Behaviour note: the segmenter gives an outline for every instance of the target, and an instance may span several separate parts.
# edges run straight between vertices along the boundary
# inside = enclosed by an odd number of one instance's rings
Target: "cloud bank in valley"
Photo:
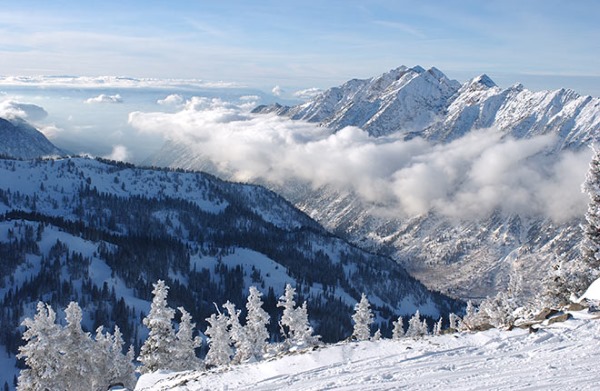
[[[580,191],[591,155],[590,151],[562,152],[559,157],[547,153],[554,141],[551,135],[516,141],[493,129],[476,131],[448,144],[432,144],[419,138],[406,141],[396,137],[374,138],[357,127],[347,127],[337,132],[304,121],[294,121],[273,115],[255,115],[249,113],[247,102],[242,106],[216,99],[192,98],[176,113],[152,112],[131,112],[128,123],[142,133],[162,134],[167,139],[183,142],[208,159],[220,170],[237,180],[248,181],[263,179],[281,185],[291,178],[307,182],[316,188],[327,185],[342,190],[352,190],[366,201],[403,216],[415,216],[433,209],[448,216],[460,218],[472,218],[488,214],[499,208],[507,212],[542,213],[559,221],[584,214],[587,199]]]
[[[34,104],[28,103],[24,103],[8,99],[0,102],[0,118],[14,119],[18,118],[34,122],[42,120],[48,116],[48,114],[44,108]]]

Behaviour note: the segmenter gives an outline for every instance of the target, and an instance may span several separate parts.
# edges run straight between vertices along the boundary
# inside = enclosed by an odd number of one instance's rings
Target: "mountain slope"
[[[24,121],[16,119],[11,121],[0,118],[0,155],[8,156],[25,159],[30,159],[44,156],[57,155],[64,155],[65,153],[56,147],[39,131]]]
[[[307,300],[311,321],[324,340],[332,341],[347,337],[351,333],[350,314],[361,292],[366,292],[377,312],[377,318],[384,332],[389,330],[391,320],[400,314],[409,315],[417,309],[435,318],[450,311],[460,311],[460,303],[428,290],[391,259],[367,253],[332,235],[281,197],[262,187],[225,182],[203,173],[138,168],[127,164],[80,158],[47,160],[22,160],[0,159],[0,303],[3,328],[0,343],[13,353],[20,342],[17,326],[24,316],[31,316],[38,300],[43,300],[62,310],[72,300],[78,301],[84,310],[84,325],[90,331],[101,325],[119,325],[127,341],[138,347],[146,335],[140,321],[148,310],[153,281],[164,279],[170,287],[169,300],[173,308],[182,305],[191,312],[201,331],[206,327],[205,319],[215,311],[213,303],[222,304],[229,299],[242,309],[249,287],[254,284],[264,293],[265,307],[272,317],[270,332],[279,334],[277,301],[287,282],[297,287],[300,301]]]
[[[560,166],[571,157],[570,153],[585,151],[587,145],[600,138],[600,99],[578,94],[569,90],[531,92],[519,84],[503,89],[484,74],[461,85],[448,79],[439,70],[401,67],[367,80],[354,80],[328,90],[306,103],[291,107],[278,105],[257,107],[253,113],[274,113],[291,118],[314,122],[331,128],[335,132],[348,125],[363,127],[371,136],[375,146],[379,140],[421,138],[432,146],[430,155],[418,157],[409,168],[427,168],[425,159],[444,161],[439,152],[443,150],[460,157],[462,151],[452,143],[474,137],[480,129],[493,128],[504,151],[515,151],[515,143],[522,140],[538,142],[544,134],[544,145],[531,157],[491,154],[482,160],[478,178],[484,184],[495,175],[492,165],[515,163],[515,170],[538,160],[538,171],[518,177],[503,188],[509,195],[519,195],[518,185],[555,175],[560,178],[575,176],[572,171],[552,173],[552,165]],[[286,184],[259,177],[258,182],[273,189],[330,230],[365,248],[391,256],[430,287],[464,298],[480,299],[525,280],[539,285],[556,262],[577,258],[582,213],[577,217],[575,213],[557,219],[532,207],[506,211],[498,208],[463,217],[460,210],[451,210],[450,217],[434,208],[410,215],[395,213],[365,199],[355,192],[326,184],[313,185],[290,177]],[[171,167],[200,168],[225,177],[231,173],[223,172],[197,149],[171,139],[151,162]],[[444,172],[438,180],[443,182],[449,174],[459,178],[453,184],[457,187],[472,179],[466,167],[457,165],[452,173]],[[445,188],[442,183],[431,183],[432,187],[456,202],[455,188]],[[499,189],[482,185],[474,194],[480,198]],[[542,188],[538,191],[553,192],[560,198],[559,188]],[[530,300],[530,288],[525,287],[520,294]],[[548,208],[548,200],[543,200],[540,208]],[[510,169],[504,175],[511,177]]]
[[[141,377],[136,386],[137,391],[226,389],[247,390],[314,390],[333,389],[356,390],[389,390],[393,389],[432,390],[460,389],[465,390],[566,389],[595,390],[600,377],[595,369],[595,358],[600,347],[597,336],[598,320],[589,319],[589,314],[575,314],[576,319],[542,328],[533,335],[524,330],[502,331],[494,329],[483,332],[445,335],[418,340],[406,339],[398,341],[384,340],[374,342],[344,343],[325,347],[319,350],[262,362],[240,365],[228,369],[203,372],[157,373]]]

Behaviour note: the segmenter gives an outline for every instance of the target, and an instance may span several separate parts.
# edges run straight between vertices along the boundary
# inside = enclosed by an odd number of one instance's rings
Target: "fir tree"
[[[209,324],[205,332],[208,337],[208,343],[209,349],[204,361],[208,367],[220,366],[229,364],[232,356],[231,339],[228,330],[228,321],[227,316],[219,312],[218,314],[212,314],[211,317],[206,319]]]
[[[414,315],[410,319],[408,323],[408,328],[406,332],[406,337],[416,338],[420,338],[428,333],[427,329],[427,325],[421,319],[419,310],[417,310]]]
[[[154,288],[152,292],[154,295],[149,314],[143,319],[143,323],[150,331],[147,339],[142,346],[138,360],[143,364],[140,368],[140,372],[145,373],[153,372],[159,369],[169,369],[171,364],[172,352],[172,348],[175,338],[172,322],[174,317],[175,311],[167,305],[168,286],[166,286],[164,281],[158,280],[157,284],[153,284]]]
[[[361,341],[367,340],[371,337],[370,330],[370,326],[373,322],[374,315],[370,309],[370,305],[365,294],[362,293],[361,299],[355,306],[355,311],[352,317],[354,324],[354,328],[352,336],[354,340]]]
[[[585,216],[586,222],[584,229],[584,239],[582,243],[582,256],[584,260],[589,267],[591,273],[590,282],[597,276],[600,271],[600,150],[595,150],[595,154],[590,163],[585,181],[582,186],[582,189],[589,197],[588,209]]]
[[[17,390],[34,390],[59,389],[59,385],[56,381],[60,371],[60,353],[58,352],[60,327],[56,324],[56,314],[50,306],[40,302],[37,305],[37,312],[33,319],[27,318],[21,323],[26,329],[23,334],[23,338],[27,343],[23,346],[19,347],[19,353],[17,357],[24,360],[28,368],[21,370],[18,380]]]
[[[399,316],[397,320],[392,323],[393,324],[392,339],[395,340],[399,340],[404,337],[404,329],[403,320],[402,316]]]
[[[65,389],[73,390],[78,389],[95,389],[92,383],[96,383],[94,373],[94,369],[92,361],[94,359],[90,353],[94,351],[93,343],[89,333],[84,332],[81,327],[82,315],[82,310],[76,302],[70,302],[65,311],[66,326],[61,332],[61,344],[59,347],[62,351],[61,370],[62,374],[61,379]]]
[[[228,300],[223,306],[228,312],[228,318],[229,334],[235,348],[235,352],[232,361],[235,364],[242,362],[251,356],[252,350],[244,329],[239,320],[239,318],[241,311],[236,309],[235,305]]]
[[[172,348],[173,353],[171,369],[175,371],[193,370],[200,368],[200,362],[195,353],[195,349],[202,345],[202,341],[198,336],[194,337],[193,332],[195,327],[195,323],[192,323],[192,316],[182,307],[177,307],[181,314],[181,319],[174,344]]]
[[[433,330],[433,335],[441,335],[442,331],[442,317],[440,317],[438,321],[438,322],[435,323]]]
[[[456,314],[452,313],[450,313],[449,318],[449,328],[452,330],[457,331],[459,328],[459,323],[460,319]]]
[[[283,307],[283,314],[280,322],[280,326],[282,333],[286,339],[286,343],[290,349],[311,347],[316,344],[320,337],[313,335],[313,329],[308,320],[307,307],[306,300],[301,307],[295,308],[295,303],[294,299],[295,293],[295,289],[287,283],[284,295],[279,298],[278,307]]]
[[[266,326],[269,323],[270,317],[266,311],[262,308],[263,304],[261,292],[255,287],[251,286],[249,290],[249,294],[246,305],[247,313],[246,324],[244,328],[246,337],[251,348],[251,357],[247,358],[250,360],[260,360],[263,356],[269,338],[269,334]]]

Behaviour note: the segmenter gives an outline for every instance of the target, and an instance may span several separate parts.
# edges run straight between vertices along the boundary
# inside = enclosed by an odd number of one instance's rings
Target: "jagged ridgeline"
[[[383,331],[389,335],[391,323],[399,315],[410,315],[417,309],[433,318],[460,310],[460,303],[428,290],[391,259],[371,254],[353,246],[331,234],[279,196],[263,187],[225,182],[205,173],[137,168],[128,164],[81,158],[27,160],[0,159],[0,303],[2,310],[2,344],[14,352],[20,342],[17,327],[24,316],[31,316],[39,299],[57,308],[64,308],[72,300],[77,301],[84,310],[84,327],[91,331],[99,325],[120,327],[126,339],[138,346],[146,335],[140,321],[148,311],[153,282],[163,278],[170,287],[169,300],[171,307],[183,306],[191,313],[199,329],[206,329],[205,319],[216,310],[213,303],[221,305],[229,299],[242,309],[249,286],[256,285],[264,294],[265,308],[271,315],[271,333],[278,335],[277,298],[282,295],[286,282],[296,286],[299,303],[307,299],[310,320],[325,342],[347,338],[352,333],[351,318],[354,305],[363,291],[369,297]]]

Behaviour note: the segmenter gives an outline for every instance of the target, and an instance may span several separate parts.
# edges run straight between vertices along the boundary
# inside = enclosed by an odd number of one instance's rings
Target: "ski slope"
[[[293,355],[271,360],[204,372],[156,373],[142,376],[136,387],[137,391],[177,390],[183,391],[212,390],[385,390],[547,390],[556,389],[597,390],[600,382],[600,373],[597,369],[597,359],[600,352],[600,321],[586,312],[574,313],[574,319],[541,327],[535,334],[523,329],[504,331],[494,329],[477,333],[450,334],[417,340],[407,339],[399,341],[383,340],[371,342],[345,343],[327,346],[308,353]]]

